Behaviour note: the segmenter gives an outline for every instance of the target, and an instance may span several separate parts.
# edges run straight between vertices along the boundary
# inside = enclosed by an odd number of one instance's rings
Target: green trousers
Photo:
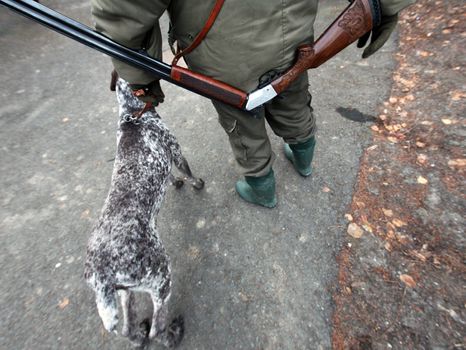
[[[272,167],[275,157],[267,132],[265,123],[267,122],[274,133],[290,145],[306,141],[313,136],[316,130],[316,125],[311,104],[311,96],[308,90],[309,84],[307,74],[303,74],[288,87],[289,88],[264,106],[260,111],[260,118],[254,118],[248,113],[215,101],[213,103],[218,113],[220,123],[228,135],[232,150],[242,175],[257,177],[267,175]]]

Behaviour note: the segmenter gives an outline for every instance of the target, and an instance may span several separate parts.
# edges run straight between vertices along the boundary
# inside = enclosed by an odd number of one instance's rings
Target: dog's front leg
[[[157,338],[160,342],[162,339],[162,337],[166,330],[167,322],[167,308],[166,303],[162,302],[158,296],[158,295],[151,293],[151,297],[153,304],[153,310],[152,321],[150,330],[149,334],[149,338],[152,339]]]

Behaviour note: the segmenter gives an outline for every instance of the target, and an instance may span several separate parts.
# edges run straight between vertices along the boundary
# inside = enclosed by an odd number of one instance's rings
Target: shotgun
[[[240,109],[250,111],[262,105],[275,97],[303,72],[312,68],[316,68],[358,39],[380,23],[381,17],[379,0],[356,0],[351,3],[326,30],[313,45],[301,45],[297,50],[297,59],[294,65],[283,74],[264,87],[248,93],[225,83],[206,76],[178,66],[172,66],[148,56],[146,53],[128,48],[113,41],[100,33],[33,0],[0,0],[1,4],[22,15],[83,44],[128,64],[147,71],[162,79],[198,94],[233,106]]]

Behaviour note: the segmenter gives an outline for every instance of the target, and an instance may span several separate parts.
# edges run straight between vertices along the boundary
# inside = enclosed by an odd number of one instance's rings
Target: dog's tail
[[[118,308],[117,304],[116,291],[114,287],[107,286],[103,286],[100,288],[95,289],[96,297],[96,303],[99,315],[102,320],[103,324],[105,328],[108,332],[116,332],[116,328],[118,321]]]

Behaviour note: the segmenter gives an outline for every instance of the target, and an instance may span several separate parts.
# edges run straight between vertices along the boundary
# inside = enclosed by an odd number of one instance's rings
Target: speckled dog
[[[155,339],[169,347],[177,346],[183,335],[183,321],[181,317],[174,320],[171,325],[167,325],[167,304],[170,294],[171,280],[169,259],[159,237],[156,225],[156,220],[168,183],[172,183],[179,187],[183,184],[182,179],[171,176],[172,161],[196,189],[202,189],[204,184],[201,179],[194,178],[175,138],[164,125],[156,111],[152,107],[136,120],[134,116],[144,108],[144,103],[134,97],[126,82],[118,78],[116,89],[120,110],[120,119],[117,149],[110,189],[100,218],[89,239],[85,269],[85,279],[95,292],[98,312],[107,331],[115,333],[118,320],[117,291],[121,298],[123,317],[122,335],[132,339],[131,311],[132,291],[149,293],[153,303],[153,314],[148,339]]]

